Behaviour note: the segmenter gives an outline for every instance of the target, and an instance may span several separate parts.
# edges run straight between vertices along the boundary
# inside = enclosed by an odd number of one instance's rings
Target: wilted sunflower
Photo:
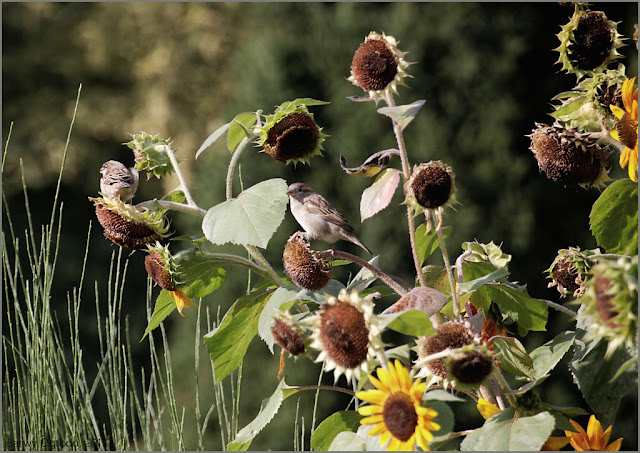
[[[636,77],[625,80],[622,90],[622,95],[624,110],[615,105],[610,105],[610,109],[617,119],[616,124],[616,130],[610,132],[612,137],[622,143],[625,147],[620,156],[620,165],[623,169],[628,166],[628,173],[631,180],[637,183],[638,155],[638,89],[634,86]]]
[[[148,247],[149,254],[145,258],[145,267],[149,276],[155,282],[163,289],[167,290],[174,299],[178,311],[181,316],[184,316],[182,312],[183,308],[196,305],[177,287],[182,283],[179,280],[179,274],[176,263],[167,246],[162,246],[159,242],[154,245]]]
[[[408,371],[398,360],[389,364],[389,370],[378,368],[377,373],[377,380],[372,374],[369,379],[376,389],[357,392],[356,396],[360,399],[371,404],[359,407],[358,412],[367,418],[361,420],[362,425],[376,425],[369,431],[369,436],[379,435],[379,442],[382,447],[388,443],[386,450],[391,451],[400,451],[415,450],[416,444],[425,451],[430,450],[428,442],[433,440],[433,432],[438,431],[441,426],[432,421],[438,414],[435,410],[422,406],[421,402],[426,384],[419,379],[413,382]]]
[[[326,361],[326,370],[334,370],[335,381],[344,373],[349,382],[354,377],[359,380],[361,371],[367,373],[377,350],[382,348],[383,344],[380,335],[380,329],[378,325],[378,319],[373,313],[373,298],[379,295],[375,292],[361,299],[356,291],[349,293],[343,288],[337,297],[329,296],[326,304],[322,305],[316,313],[305,321],[313,331],[311,337],[313,341],[310,346],[315,349],[321,351],[315,362]]]
[[[390,93],[397,93],[397,85],[404,85],[404,78],[408,76],[406,69],[410,64],[403,59],[407,52],[401,52],[397,47],[397,42],[393,36],[381,35],[372,31],[356,51],[351,64],[351,74],[347,80],[366,91],[372,99],[377,101]]]

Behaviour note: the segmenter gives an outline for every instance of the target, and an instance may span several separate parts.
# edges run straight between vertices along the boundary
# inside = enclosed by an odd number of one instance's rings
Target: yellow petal
[[[610,107],[610,109],[614,115],[617,119],[622,119],[625,113],[625,110],[624,110],[619,107],[615,105],[611,104]]]
[[[380,382],[390,391],[396,388],[395,381],[389,371],[382,367],[377,369],[377,375]]]
[[[183,308],[187,307],[188,308],[196,305],[189,300],[181,290],[178,289],[174,291],[169,291],[170,294],[174,299],[176,303],[176,307],[180,315],[184,316],[182,312]]]
[[[363,425],[369,425],[373,424],[382,423],[383,419],[382,415],[372,415],[361,420],[360,423]],[[366,414],[362,414],[359,410],[360,415],[364,415]]]
[[[544,444],[540,450],[547,451],[558,451],[564,447],[569,443],[570,439],[569,437],[562,437],[550,436]]]
[[[622,439],[624,438],[620,438],[618,439],[609,445],[607,446],[605,451],[620,451]]]
[[[390,393],[379,390],[368,390],[366,391],[361,391],[356,393],[356,397],[362,400],[370,403],[379,405],[383,404]]]
[[[361,406],[358,410],[358,411],[361,415],[366,416],[377,414],[381,414],[384,408],[380,405],[367,405],[365,406]]]
[[[370,430],[369,435],[370,436],[375,436],[382,433],[387,432],[388,434],[388,431],[384,423],[380,423]]]
[[[500,412],[500,409],[495,405],[480,397],[477,404],[477,408],[480,413],[483,417],[486,420],[496,413]]]
[[[596,415],[591,415],[588,423],[587,430],[587,434],[590,439],[596,438],[599,439],[601,438],[603,433],[601,424],[600,423],[595,416]]]

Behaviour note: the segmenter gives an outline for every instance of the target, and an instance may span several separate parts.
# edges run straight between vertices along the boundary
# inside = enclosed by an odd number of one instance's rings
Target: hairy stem
[[[136,205],[136,208],[144,208],[149,206],[155,203],[159,204],[161,207],[172,210],[204,217],[207,211],[204,210],[195,205],[191,205],[169,201],[153,199],[142,202]]]
[[[248,144],[253,137],[245,137],[238,145],[232,155],[229,165],[226,180],[226,200],[233,198],[233,180],[234,172],[241,154]]]
[[[542,299],[537,299],[544,303],[548,306],[560,312],[573,318],[576,316],[576,312],[573,311],[561,305],[548,300]]]
[[[270,264],[266,259],[256,247],[251,245],[244,245],[245,248],[256,262],[261,266],[268,275],[271,280],[275,283],[281,285],[285,285],[284,281],[276,272]]]
[[[511,406],[516,407],[517,405],[514,396],[510,394],[510,388],[504,377],[498,369],[494,367],[492,374],[494,378],[495,378],[499,385],[504,391]]]
[[[335,257],[342,258],[360,265],[361,266],[366,268],[372,272],[393,290],[401,296],[407,294],[407,290],[399,285],[393,277],[377,268],[368,262],[356,256],[346,252],[335,250],[328,250],[323,252],[319,252],[318,256],[323,259]]]
[[[180,187],[185,195],[188,205],[193,207],[197,207],[197,206],[189,190],[183,175],[179,167],[179,165],[172,148],[169,145],[165,146],[165,150],[171,162],[176,175],[180,183]]]
[[[272,277],[268,271],[258,266],[253,262],[243,257],[235,255],[222,253],[215,253],[203,252],[202,255],[215,260],[218,260],[224,263],[241,266],[254,272],[266,278],[270,278],[273,282],[274,283],[278,284],[281,282],[271,278]]]
[[[421,287],[427,287],[426,280],[422,271],[422,268],[419,256],[418,257],[416,238],[416,231],[412,208],[407,204],[407,213],[408,225],[410,240],[411,249],[418,280]]]
[[[392,120],[393,129],[398,144],[398,148],[400,152],[403,173],[405,180],[409,178],[411,173],[408,158],[406,147],[403,135],[399,125],[396,121]],[[386,102],[389,107],[395,107],[395,102],[392,94],[388,92],[385,98]]]

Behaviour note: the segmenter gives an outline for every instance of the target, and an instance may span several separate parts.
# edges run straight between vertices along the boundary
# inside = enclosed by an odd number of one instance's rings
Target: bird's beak
[[[292,196],[294,194],[294,190],[287,190],[286,194],[289,196]]]

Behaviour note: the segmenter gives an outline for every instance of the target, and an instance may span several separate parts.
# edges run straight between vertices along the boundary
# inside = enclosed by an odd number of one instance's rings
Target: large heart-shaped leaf
[[[214,244],[221,245],[229,242],[240,245],[252,245],[265,248],[284,218],[288,201],[286,180],[276,178],[261,182],[240,193],[237,198],[231,199],[212,207],[205,216],[202,225],[203,232],[208,240]]]

